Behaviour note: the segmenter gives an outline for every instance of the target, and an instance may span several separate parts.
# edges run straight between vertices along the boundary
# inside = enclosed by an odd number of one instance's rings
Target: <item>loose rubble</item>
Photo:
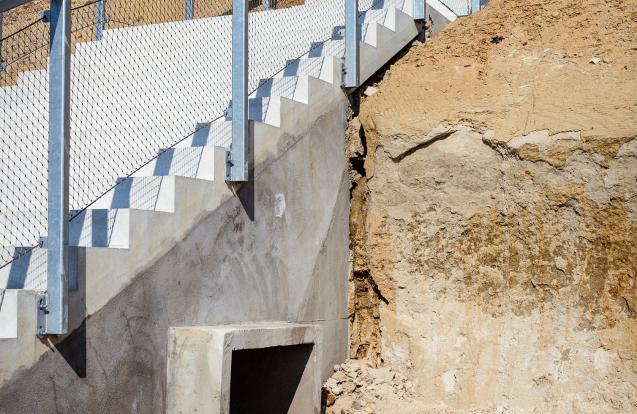
[[[326,381],[323,388],[323,402],[326,414],[381,414],[377,406],[379,402],[389,398],[403,400],[411,396],[410,392],[413,388],[413,384],[404,375],[390,367],[375,368],[366,363],[349,360],[342,364],[334,366],[334,375]]]

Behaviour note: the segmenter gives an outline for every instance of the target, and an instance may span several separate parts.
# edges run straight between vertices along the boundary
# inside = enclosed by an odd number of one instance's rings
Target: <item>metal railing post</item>
[[[3,54],[2,53],[2,49],[3,29],[3,14],[4,13],[0,12],[0,70],[3,70],[4,68],[4,62],[2,59]]]
[[[346,9],[345,20],[345,69],[343,86],[349,88],[355,88],[359,86],[359,62],[360,58],[359,53],[360,28],[358,22],[358,0],[346,0],[345,5]]]
[[[480,0],[471,0],[471,12],[472,14],[478,12],[480,9]]]
[[[426,20],[427,16],[426,15],[426,0],[414,0],[414,19],[417,20]]]
[[[67,332],[68,324],[68,264],[69,190],[70,97],[71,0],[51,0],[50,19],[49,105],[48,177],[48,231],[46,240],[47,258],[47,292],[45,302],[41,308],[45,315],[46,326],[39,328],[39,333],[52,334],[63,334]]]
[[[2,59],[2,12],[0,12],[0,70],[4,70],[4,62]]]
[[[185,0],[185,18],[186,20],[190,20],[194,19],[195,9],[195,0]]]
[[[244,182],[248,180],[248,154],[247,139],[249,131],[248,104],[248,0],[233,0],[232,33],[232,140],[227,169],[227,180],[234,182]]]
[[[104,0],[98,0],[95,5],[96,9],[95,14],[95,39],[99,41],[103,39],[103,31],[106,23],[105,18],[105,7]]]

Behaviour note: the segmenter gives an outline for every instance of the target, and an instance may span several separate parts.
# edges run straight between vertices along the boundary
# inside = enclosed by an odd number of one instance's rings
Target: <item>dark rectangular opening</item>
[[[232,351],[230,402],[230,414],[251,414],[258,413],[285,414],[289,412],[293,400],[296,393],[313,348],[313,344],[303,344],[299,345],[240,350]]]

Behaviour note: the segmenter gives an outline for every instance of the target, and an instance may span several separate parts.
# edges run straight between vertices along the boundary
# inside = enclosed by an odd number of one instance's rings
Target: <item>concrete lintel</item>
[[[193,327],[172,327],[169,331],[167,373],[167,413],[183,413],[198,412],[226,414],[230,412],[230,398],[232,359],[233,351],[308,344],[314,344],[289,412],[320,413],[320,383],[321,327],[317,325],[310,325],[281,322],[262,322],[245,324]]]

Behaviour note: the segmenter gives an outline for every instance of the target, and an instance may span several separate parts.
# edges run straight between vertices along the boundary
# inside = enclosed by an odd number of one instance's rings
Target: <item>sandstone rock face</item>
[[[458,412],[477,413],[637,413],[637,77],[637,52],[628,45],[637,41],[637,2],[565,1],[547,2],[493,0],[483,14],[456,23],[429,44],[417,45],[389,70],[377,93],[364,99],[350,132],[353,171],[351,227],[353,263],[350,297],[351,357],[367,361],[371,366],[402,373],[412,385],[409,393],[386,392],[365,403],[365,412],[388,413]],[[495,34],[504,38],[502,42],[490,42]],[[601,56],[596,64],[589,63],[591,56]]]
[[[607,158],[594,151],[584,152],[578,134],[551,136],[544,132],[503,142],[492,141],[493,134],[464,127],[447,128],[443,139],[432,141],[397,161],[397,152],[377,149],[374,179],[370,180],[366,222],[368,271],[386,302],[377,301],[379,344],[370,339],[364,349],[375,349],[377,360],[412,373],[418,400],[440,402],[455,409],[477,407],[490,411],[510,407],[524,413],[541,406],[545,410],[593,412],[637,410],[637,367],[636,278],[637,259],[637,138],[598,143],[603,146],[614,145],[617,153]],[[559,157],[565,158],[555,167],[550,160]],[[544,137],[541,145],[533,143],[537,136]],[[533,156],[520,152],[525,147]]]

